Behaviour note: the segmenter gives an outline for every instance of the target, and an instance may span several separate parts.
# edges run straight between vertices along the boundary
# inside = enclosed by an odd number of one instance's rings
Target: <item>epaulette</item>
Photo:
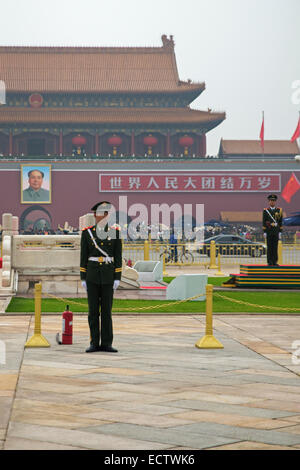
[[[83,227],[82,231],[92,228],[94,226],[89,226],[84,228]]]

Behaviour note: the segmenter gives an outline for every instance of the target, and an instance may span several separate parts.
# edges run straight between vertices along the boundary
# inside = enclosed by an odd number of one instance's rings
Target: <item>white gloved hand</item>
[[[119,280],[115,280],[113,285],[113,289],[115,290],[119,287],[120,281]]]
[[[280,231],[278,235],[279,239],[280,241],[281,239],[281,233]]]
[[[84,280],[80,282],[82,283],[81,284],[83,288],[87,291],[87,285],[85,280]]]
[[[267,236],[265,232],[263,235],[263,237],[266,239]]]

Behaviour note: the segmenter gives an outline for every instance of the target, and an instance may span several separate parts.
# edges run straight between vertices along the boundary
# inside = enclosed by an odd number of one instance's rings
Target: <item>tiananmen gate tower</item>
[[[142,155],[146,154],[173,155],[185,154],[204,157],[206,153],[206,133],[221,123],[225,118],[225,113],[193,110],[188,105],[205,90],[205,83],[182,82],[178,76],[173,39],[162,36],[162,47],[133,48],[7,47],[0,47],[1,78],[6,84],[7,92],[6,107],[1,110],[0,123],[0,151],[3,155],[56,156],[76,154],[77,147],[84,148],[85,155]]]

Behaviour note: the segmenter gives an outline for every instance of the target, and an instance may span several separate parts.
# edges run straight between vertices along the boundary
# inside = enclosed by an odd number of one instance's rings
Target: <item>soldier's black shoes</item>
[[[87,350],[84,352],[89,353],[100,351],[100,347],[98,346],[90,345],[90,347],[86,349]]]
[[[86,349],[85,353],[100,352],[98,351],[109,352],[116,353],[119,351],[111,346],[98,346],[90,345],[90,347]]]
[[[119,351],[111,346],[100,346],[98,350],[100,351],[109,352],[116,353]]]

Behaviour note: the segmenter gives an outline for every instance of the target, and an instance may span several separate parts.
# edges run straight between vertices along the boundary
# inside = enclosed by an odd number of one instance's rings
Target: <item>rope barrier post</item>
[[[41,333],[41,307],[42,289],[42,285],[39,281],[39,283],[35,284],[35,318],[34,335],[26,342],[25,347],[50,347],[49,343],[44,337]]]
[[[206,288],[206,328],[205,335],[194,345],[200,349],[223,349],[224,347],[213,335],[213,315],[212,317],[213,311],[213,285],[207,283]]]
[[[282,240],[279,240],[278,243],[278,264],[281,265],[282,265],[283,257],[283,252],[282,248],[283,248],[282,244]]]
[[[210,262],[209,269],[217,269],[216,260],[216,246],[215,241],[211,241],[210,244]]]
[[[163,251],[163,257],[162,255],[163,259],[163,276],[166,277],[168,276],[168,274],[165,269],[166,268],[166,264],[165,259],[166,253],[167,252]]]
[[[218,257],[218,271],[214,274],[224,276],[224,274],[221,270],[221,256],[219,252]]]
[[[148,240],[144,240],[144,261],[148,261],[149,259],[149,242]]]

